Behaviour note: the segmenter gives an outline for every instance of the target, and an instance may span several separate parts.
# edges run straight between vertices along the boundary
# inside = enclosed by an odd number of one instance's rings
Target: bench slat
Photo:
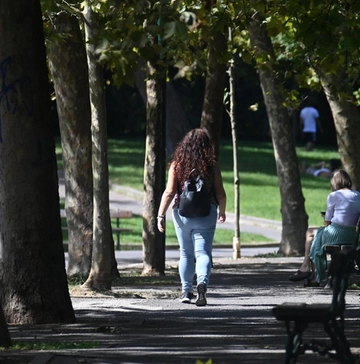
[[[120,225],[120,220],[126,218],[130,218],[133,216],[132,211],[123,210],[117,209],[110,209],[110,218],[112,219],[116,219],[116,227],[112,227],[112,230],[113,234],[116,234],[116,249],[120,249],[120,233],[123,232],[130,232],[134,231],[131,229],[121,228]],[[61,218],[66,218],[66,210],[64,209],[60,209],[60,214]],[[67,231],[69,227],[67,227],[62,226],[62,230]]]
[[[110,218],[115,219],[130,218],[133,216],[132,211],[124,210],[117,210],[111,209],[110,212]],[[66,218],[66,210],[61,208],[60,213],[61,218]]]
[[[113,218],[120,218],[118,219],[125,218],[130,218],[132,217],[132,213],[131,211],[123,210],[110,210],[110,217]]]

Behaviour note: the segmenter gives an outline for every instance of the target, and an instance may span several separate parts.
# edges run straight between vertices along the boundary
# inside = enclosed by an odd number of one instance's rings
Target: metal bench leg
[[[295,364],[299,355],[303,353],[303,350],[301,350],[302,338],[303,331],[307,328],[307,324],[305,324],[295,321],[292,330],[291,327],[291,323],[287,320],[286,325],[288,337],[286,347],[286,353],[285,364]]]
[[[324,288],[329,289],[331,289],[333,286],[333,277],[331,276],[329,276],[325,285]]]
[[[355,364],[354,358],[351,352],[350,347],[345,335],[343,322],[337,321],[335,319],[328,323],[324,323],[324,329],[328,334],[330,338],[332,343],[332,347],[336,350],[336,355],[333,356],[343,364]]]

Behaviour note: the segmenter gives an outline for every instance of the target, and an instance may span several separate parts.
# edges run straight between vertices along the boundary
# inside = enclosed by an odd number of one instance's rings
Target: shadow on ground
[[[330,302],[332,292],[321,288],[304,288],[302,283],[294,284],[286,279],[299,265],[283,259],[240,259],[239,262],[220,260],[215,262],[208,294],[208,306],[200,308],[193,304],[181,304],[177,298],[179,285],[177,276],[172,268],[168,273],[173,279],[162,281],[148,279],[135,285],[125,279],[123,284],[114,288],[117,297],[72,297],[78,323],[72,325],[10,326],[10,333],[13,341],[60,343],[78,343],[80,348],[66,349],[55,351],[5,351],[0,353],[0,363],[62,364],[87,363],[93,364],[132,363],[184,363],[195,364],[196,360],[207,361],[211,358],[212,364],[239,363],[283,363],[286,334],[283,324],[276,321],[272,315],[271,310],[274,305],[287,301],[296,302]],[[347,294],[346,325],[346,332],[354,353],[360,352],[359,290],[349,290]],[[298,363],[331,363],[336,361],[309,353],[299,358]],[[317,325],[307,330],[305,338],[326,336],[322,328]],[[90,343],[91,348],[81,349],[81,343]],[[353,276],[353,283],[359,278]]]

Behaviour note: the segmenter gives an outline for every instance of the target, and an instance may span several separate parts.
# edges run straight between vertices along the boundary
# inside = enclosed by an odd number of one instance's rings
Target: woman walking
[[[190,303],[193,296],[193,279],[195,271],[197,276],[197,295],[196,306],[203,306],[207,304],[206,295],[211,269],[212,244],[217,220],[222,223],[226,220],[225,210],[226,206],[226,195],[223,185],[221,173],[215,155],[214,146],[207,131],[203,129],[195,129],[187,133],[176,149],[169,169],[167,185],[162,197],[158,212],[157,225],[160,232],[165,232],[165,214],[173,199],[173,221],[180,247],[179,273],[182,286],[182,293],[179,300],[184,303]],[[183,190],[184,182],[191,177],[195,178],[201,176],[211,204],[210,212],[207,216],[193,217],[182,216],[179,211],[179,197]]]

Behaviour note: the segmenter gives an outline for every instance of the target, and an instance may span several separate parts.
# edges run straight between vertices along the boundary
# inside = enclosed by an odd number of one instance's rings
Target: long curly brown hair
[[[205,129],[197,128],[199,129],[194,129],[187,133],[181,142],[177,146],[175,151],[173,160],[175,173],[180,187],[189,177],[193,169],[196,169],[195,175],[200,174],[204,181],[209,191],[213,183],[214,175],[214,170],[216,161],[214,145],[213,144],[209,134]]]

